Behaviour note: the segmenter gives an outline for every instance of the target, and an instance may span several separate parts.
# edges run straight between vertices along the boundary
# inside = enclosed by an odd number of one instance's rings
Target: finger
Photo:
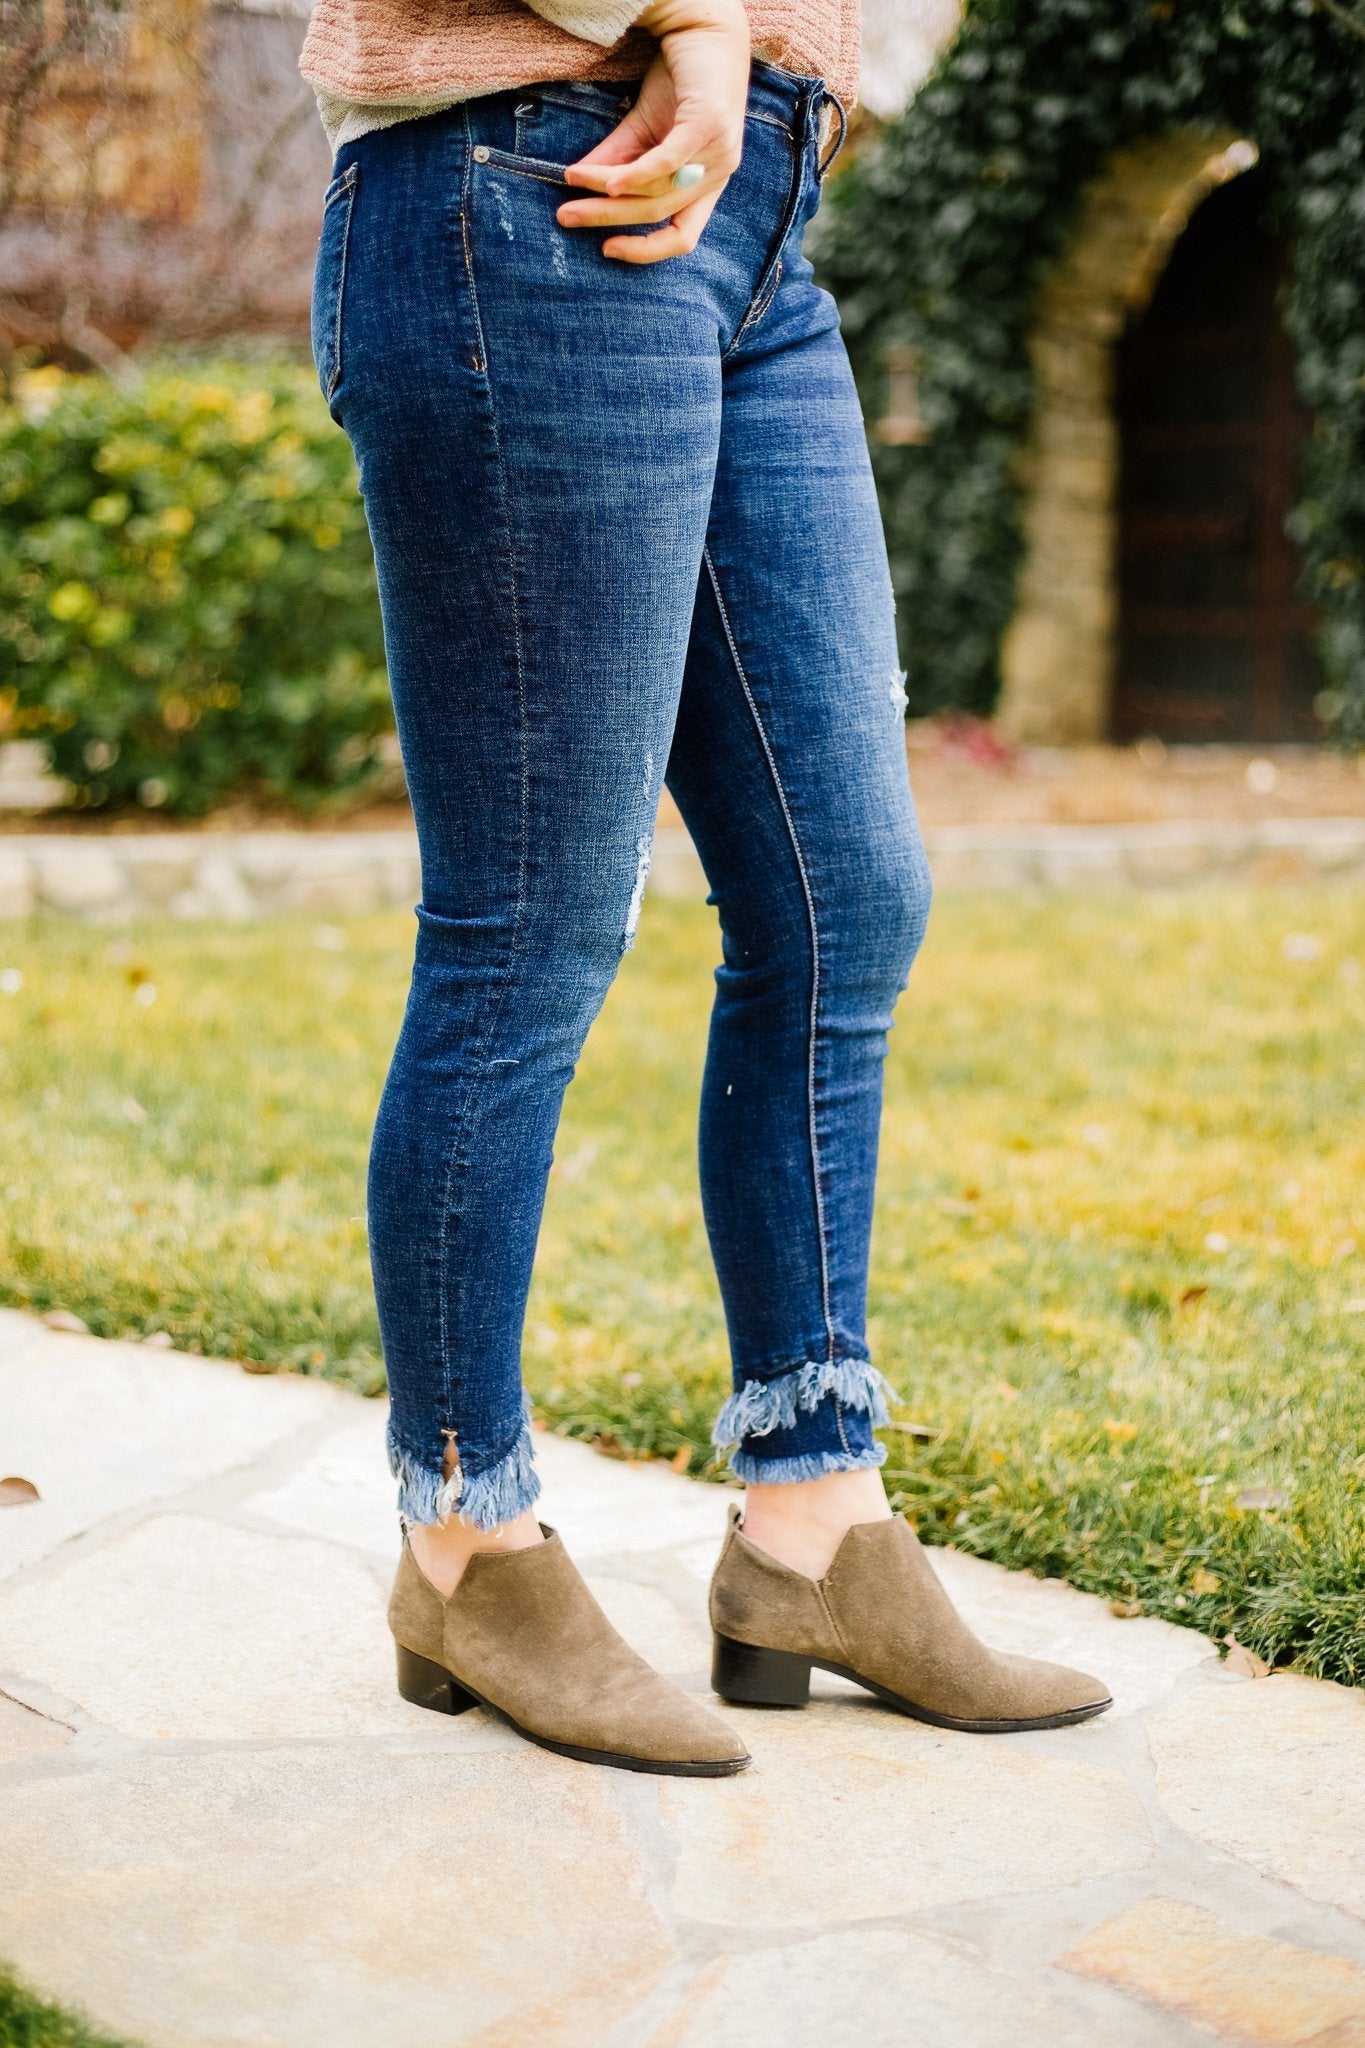
[[[709,165],[718,155],[715,129],[694,120],[674,127],[662,141],[646,147],[630,161],[604,167],[600,189],[612,196],[642,196],[670,190],[673,174],[688,161],[703,161]]]
[[[660,222],[674,218],[683,210],[683,201],[677,191],[663,195],[615,199],[605,197],[568,201],[557,210],[557,220],[566,228],[610,227]],[[687,204],[693,203],[689,193]],[[714,189],[719,190],[719,180]]]
[[[671,192],[676,200],[680,190],[673,185],[672,177],[640,178],[636,167],[643,159],[637,154],[633,160],[608,163],[594,163],[590,157],[566,167],[565,182],[576,186],[580,185],[606,196],[618,197],[662,196]],[[688,161],[697,161],[695,156]]]
[[[604,255],[630,264],[645,265],[691,252],[696,246],[702,232],[714,209],[718,194],[711,194],[686,206],[657,232],[643,236],[613,236],[604,241],[601,251]]]
[[[593,189],[603,189],[601,181],[607,167],[633,162],[655,142],[655,134],[638,111],[634,110],[588,153],[566,169],[566,180],[571,183],[591,185]]]
[[[693,122],[679,122],[662,141],[629,164],[608,171],[604,190],[615,196],[671,189],[672,178],[685,164],[699,161],[705,164],[709,174],[727,177],[739,164],[739,151],[725,142],[717,128]]]
[[[575,186],[581,186],[598,193],[606,194],[608,190],[608,174],[617,167],[617,162],[599,164],[588,157],[566,167],[565,182]]]

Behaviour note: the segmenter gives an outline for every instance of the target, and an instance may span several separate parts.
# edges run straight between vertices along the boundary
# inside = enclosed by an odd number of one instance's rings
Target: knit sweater
[[[479,95],[549,80],[627,81],[641,78],[653,55],[653,38],[630,26],[647,0],[431,0],[316,0],[300,59],[300,69],[315,91],[333,149],[368,131],[442,109]],[[754,55],[802,75],[820,76],[847,106],[856,92],[860,37],[859,0],[747,0]]]

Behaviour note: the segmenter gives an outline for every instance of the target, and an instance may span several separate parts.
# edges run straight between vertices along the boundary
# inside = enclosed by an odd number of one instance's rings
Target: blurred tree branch
[[[311,94],[296,72],[301,16],[221,0],[0,0],[0,85],[6,105],[0,132],[0,351],[49,354],[127,382],[139,375],[134,354],[151,346],[251,334],[303,341],[318,200],[328,161]]]

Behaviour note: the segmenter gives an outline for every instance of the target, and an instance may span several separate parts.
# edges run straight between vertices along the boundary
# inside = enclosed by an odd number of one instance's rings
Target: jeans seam
[[[731,658],[759,738],[793,850],[806,906],[811,949],[812,987],[809,1011],[807,1077],[808,1133],[820,1265],[821,1295],[829,1362],[835,1359],[835,1339],[831,1308],[829,1267],[817,1108],[817,1043],[819,1031],[820,959],[818,923],[813,890],[796,827],[774,753],[737,644],[709,545],[703,546],[703,557]]]
[[[342,322],[351,230],[359,167],[353,162],[324,200],[323,215],[340,200],[344,199],[345,213],[342,231],[335,307],[332,323],[332,366],[324,395],[329,407],[342,376]]]
[[[839,135],[834,145],[823,158],[817,159],[816,180],[822,187],[834,163],[843,150],[848,137],[848,116],[843,101],[826,87],[822,99],[822,105],[829,104],[836,109],[839,120]]]
[[[459,221],[463,256],[472,312],[476,353],[473,368],[482,375],[487,372],[487,350],[484,337],[470,242],[469,219],[472,176],[472,137],[467,109],[463,115],[466,144],[461,183]]]
[[[790,137],[793,133],[792,124],[779,116],[751,109],[746,109],[745,120],[754,120],[779,129]]]
[[[770,308],[777,294],[783,274],[783,263],[780,256],[774,266],[766,288],[752,306],[735,338],[735,342],[760,322]]]
[[[804,154],[796,135],[789,134],[793,155],[793,170],[787,201],[771,254],[757,282],[754,293],[728,345],[721,352],[721,362],[725,361],[737,348],[744,337],[765,315],[775,298],[782,268],[782,255],[797,218],[804,175]]]
[[[513,649],[516,668],[520,749],[520,828],[517,887],[512,930],[501,985],[490,1008],[487,1024],[471,1072],[465,1111],[452,1132],[445,1165],[438,1237],[438,1273],[442,1391],[445,1415],[453,1413],[445,1273],[454,1180],[458,1153],[472,1123],[476,1090],[485,1070],[486,1056],[509,989],[519,950],[524,920],[529,789],[525,674],[520,607],[517,598],[517,568],[508,489],[486,347],[480,319],[468,233],[469,154],[467,149],[462,200],[462,235],[481,360],[478,366],[484,378],[488,404],[488,417],[507,556]],[[465,114],[466,140],[471,139]]]
[[[490,148],[480,161],[481,167],[504,171],[558,187],[567,184],[563,173],[567,166],[560,166],[552,160],[529,156],[519,157],[510,152]]]
[[[631,103],[627,97],[629,88],[640,82],[628,80],[593,88],[591,81],[535,81],[518,90],[528,99],[545,106],[553,106],[606,122],[609,128],[618,124]]]

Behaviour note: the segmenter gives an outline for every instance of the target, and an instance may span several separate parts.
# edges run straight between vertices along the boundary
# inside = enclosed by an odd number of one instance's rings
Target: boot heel
[[[713,1640],[712,1682],[715,1693],[733,1703],[779,1707],[804,1707],[809,1700],[810,1659],[797,1654],[752,1646],[715,1634]]]
[[[446,1669],[396,1643],[398,1689],[402,1698],[418,1706],[439,1712],[456,1715],[476,1706],[479,1702]]]

